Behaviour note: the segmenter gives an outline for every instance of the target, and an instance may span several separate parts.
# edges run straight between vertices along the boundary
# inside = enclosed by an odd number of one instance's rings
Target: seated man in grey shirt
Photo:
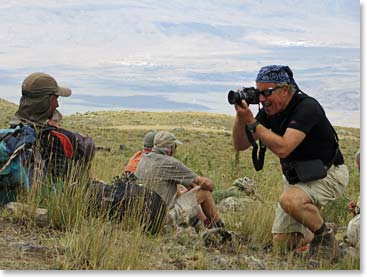
[[[181,144],[174,135],[166,131],[159,131],[154,138],[154,145],[152,152],[144,154],[138,165],[135,175],[137,176],[138,182],[143,184],[158,193],[167,206],[169,210],[167,217],[167,224],[179,224],[185,221],[185,219],[194,217],[200,210],[199,204],[203,212],[203,216],[199,218],[208,228],[213,227],[224,227],[223,223],[219,217],[215,203],[211,193],[214,187],[212,181],[205,177],[199,176],[187,167],[181,162],[173,157],[176,151],[177,144]],[[179,183],[189,189],[189,191],[179,196],[177,192]]]

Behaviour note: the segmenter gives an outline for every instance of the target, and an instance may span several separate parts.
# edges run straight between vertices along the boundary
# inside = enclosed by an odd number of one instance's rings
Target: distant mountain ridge
[[[176,120],[170,115],[175,114],[179,117],[183,116],[185,119],[180,119],[184,121],[188,118],[197,117],[197,116],[205,118],[205,124],[208,128],[221,129],[226,125],[225,130],[229,131],[231,130],[233,121],[232,116],[225,114],[211,113],[199,111],[178,111],[174,112],[164,111],[136,111],[122,108],[117,110],[115,109],[111,110],[106,108],[105,110],[97,111],[90,111],[83,113],[78,112],[65,117],[65,122],[74,121],[76,117],[81,124],[80,126],[86,125],[83,120],[84,115],[87,119],[90,114],[100,117],[100,120],[97,120],[98,124],[102,124],[101,127],[105,125],[106,121],[113,125],[121,125],[128,126],[131,122],[131,118],[136,116],[145,118],[139,125],[144,128],[148,125],[154,126],[158,122],[163,125],[168,122],[173,126],[181,126],[180,120]],[[8,122],[13,116],[17,109],[18,105],[0,98],[0,128],[8,127]],[[344,128],[361,129],[358,127],[351,127],[346,125],[332,124]],[[193,123],[193,127],[202,127],[198,121],[197,123]],[[115,117],[119,118],[118,123],[114,123],[111,121]],[[159,120],[155,121],[158,115]]]

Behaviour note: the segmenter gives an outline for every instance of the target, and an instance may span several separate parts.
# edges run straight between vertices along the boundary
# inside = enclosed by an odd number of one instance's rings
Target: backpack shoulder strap
[[[51,133],[56,137],[58,138],[63,148],[65,155],[70,159],[72,158],[73,154],[73,147],[71,142],[69,138],[64,134],[55,130],[51,130],[50,133]]]
[[[20,152],[24,149],[27,149],[32,147],[35,141],[35,132],[33,128],[27,125],[19,125],[15,128],[5,129],[4,134],[0,141],[3,143],[4,151],[7,150],[9,157],[5,164],[0,168],[0,173],[4,171],[11,163],[13,159],[17,157]],[[5,131],[8,130],[8,133]]]

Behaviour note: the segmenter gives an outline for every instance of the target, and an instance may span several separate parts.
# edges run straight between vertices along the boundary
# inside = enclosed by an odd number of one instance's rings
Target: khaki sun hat
[[[67,97],[71,95],[71,89],[58,86],[56,80],[51,76],[47,74],[39,72],[30,74],[23,82],[22,85],[22,95],[28,97],[36,97],[48,94],[53,94],[58,96]]]
[[[160,148],[167,148],[175,144],[181,144],[183,143],[178,140],[177,140],[175,136],[171,133],[167,131],[161,131],[157,133],[154,138],[154,146]]]

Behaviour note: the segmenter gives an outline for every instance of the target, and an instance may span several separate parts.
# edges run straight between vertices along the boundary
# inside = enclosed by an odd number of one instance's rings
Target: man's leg
[[[195,195],[197,200],[197,202],[201,207],[203,212],[208,219],[215,222],[216,223],[220,221],[219,214],[218,216],[216,205],[211,193],[210,191],[200,189],[195,191]]]
[[[296,232],[290,233],[274,233],[273,236],[273,242],[275,247],[286,250],[292,250],[307,244],[311,242],[314,236],[312,232],[311,231],[307,229],[305,234],[300,233]]]
[[[198,220],[199,219],[201,221],[205,221],[206,217],[207,218],[202,209],[200,205],[200,208],[196,216]]]
[[[294,220],[305,226],[314,233],[314,237],[310,245],[310,254],[330,260],[338,256],[338,244],[335,238],[335,234],[336,230],[331,225],[324,222],[318,207],[326,204],[340,197],[345,190],[348,184],[349,177],[348,168],[344,165],[333,166],[329,169],[327,177],[323,179],[307,183],[302,183],[287,187],[280,197],[279,202],[285,213]]]
[[[276,210],[275,215],[274,221],[272,229],[274,246],[282,252],[286,252],[288,250],[292,250],[296,248],[306,244],[311,241],[313,237],[313,233],[302,224],[297,221],[286,213],[278,202],[278,206]]]
[[[316,236],[320,235],[328,229],[322,217],[318,206],[323,206],[328,203],[335,200],[341,196],[347,187],[349,179],[349,175],[347,167],[344,164],[339,166],[333,166],[329,169],[327,177],[323,179],[307,183],[302,183],[291,186],[288,185],[280,197],[279,202],[282,208],[286,213],[297,221],[305,226],[313,232]]]
[[[332,229],[331,231],[325,223],[322,217],[319,209],[313,202],[307,193],[297,186],[290,186],[281,194],[279,201],[280,206],[285,213],[294,220],[306,227],[307,232],[304,232],[303,235],[291,233],[286,235],[280,234],[273,238],[282,249],[293,249],[311,242],[310,248],[310,252],[319,252],[319,253],[323,252],[322,256],[333,257],[337,255],[338,250],[337,243],[335,239],[335,234]],[[319,246],[322,242],[325,245],[321,251]]]
[[[280,197],[279,202],[282,208],[286,213],[297,221],[305,226],[313,232],[318,231],[324,222],[321,215],[320,210],[313,203],[309,196],[302,190],[297,187],[293,186],[285,190]]]

